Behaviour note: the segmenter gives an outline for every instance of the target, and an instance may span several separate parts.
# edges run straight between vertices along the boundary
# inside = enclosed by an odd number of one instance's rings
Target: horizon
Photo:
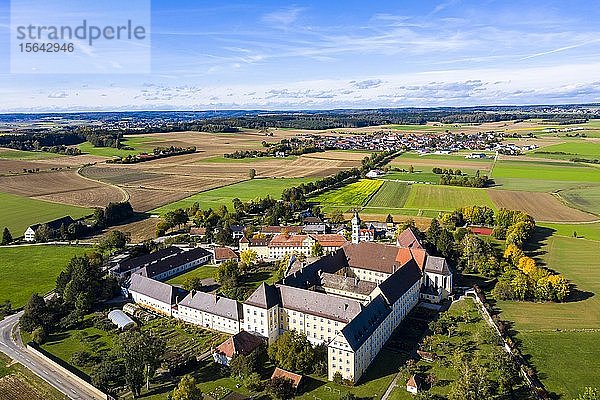
[[[355,109],[461,107],[553,105],[600,103],[600,31],[594,23],[600,13],[592,2],[580,0],[568,4],[558,1],[493,1],[480,2],[455,0],[389,3],[382,1],[320,4],[310,0],[284,5],[274,1],[223,4],[208,0],[199,5],[188,0],[172,3],[156,0],[151,3],[151,72],[147,74],[127,74],[123,62],[129,53],[121,53],[121,59],[114,58],[112,73],[68,74],[10,74],[8,57],[0,61],[1,113],[98,112],[205,110],[258,110],[281,111]],[[11,35],[8,1],[0,3],[0,50],[9,51]],[[18,0],[40,14],[41,6],[27,0]],[[95,48],[88,46],[85,55],[93,59]],[[90,10],[89,19],[102,14],[97,10]],[[55,2],[64,6],[64,0]]]

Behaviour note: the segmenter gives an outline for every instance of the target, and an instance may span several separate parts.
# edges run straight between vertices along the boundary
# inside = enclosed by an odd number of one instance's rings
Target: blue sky
[[[68,110],[187,109],[306,109],[509,104],[600,102],[600,9],[594,1],[470,1],[452,0],[430,1],[316,1],[280,2],[178,1],[156,0],[152,2],[151,74],[10,74],[8,57],[0,57],[0,111]],[[5,0],[0,0],[0,52],[9,55],[9,3]]]

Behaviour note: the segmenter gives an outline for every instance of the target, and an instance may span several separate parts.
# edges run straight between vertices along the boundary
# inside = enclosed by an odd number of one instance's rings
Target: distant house
[[[365,176],[368,178],[376,178],[384,174],[383,171],[376,169],[374,170],[370,170]]]
[[[276,367],[271,377],[271,380],[275,378],[283,378],[291,380],[294,387],[297,391],[303,380],[303,376],[298,374],[293,373],[289,371]]]
[[[421,387],[421,379],[416,375],[412,375],[407,382],[406,386],[406,390],[412,394],[416,394],[420,391]]]
[[[245,228],[243,225],[231,225],[230,228],[230,230],[232,234],[234,240],[240,239],[244,236]]]
[[[483,159],[487,158],[487,155],[484,153],[471,153],[467,155],[466,154],[465,158],[472,159]]]
[[[240,240],[238,244],[238,248],[239,252],[249,249],[256,251],[258,260],[269,258],[269,249],[268,245],[271,238],[257,237],[248,238],[244,236]]]
[[[473,233],[477,235],[491,236],[493,233],[493,228],[481,226],[468,226],[467,229],[471,231]]]
[[[239,257],[231,248],[227,247],[218,247],[214,248],[214,263],[216,264],[220,264],[226,261],[232,260],[237,261],[239,261]]]
[[[128,315],[126,315],[123,311],[115,309],[108,313],[108,319],[114,324],[121,330],[123,330],[137,325]]]
[[[24,237],[25,241],[31,242],[35,242],[35,236],[38,229],[43,225],[47,225],[50,231],[50,234],[53,239],[56,236],[60,229],[63,225],[67,227],[75,222],[71,216],[66,216],[55,220],[40,224],[30,225],[24,233]]]
[[[325,253],[332,252],[343,246],[347,241],[344,236],[333,234],[314,234],[292,235],[286,235],[283,234],[274,236],[268,244],[269,254],[269,258],[274,259],[280,258],[288,254],[298,253],[310,256],[313,247],[315,243],[319,243],[322,247]]]
[[[246,331],[241,331],[226,340],[218,346],[213,354],[213,357],[216,362],[223,365],[228,365],[234,355],[242,355],[246,356],[250,354],[255,350],[265,343],[265,341],[257,336]]]
[[[190,236],[198,237],[200,238],[204,238],[206,235],[206,228],[202,227],[191,227],[190,230]]]
[[[316,217],[308,217],[304,219],[304,225],[302,229],[304,233],[309,234],[324,234],[326,231],[326,225],[320,218]]]
[[[260,233],[266,236],[271,236],[283,233],[294,234],[298,234],[302,233],[302,226],[265,226],[261,228]]]

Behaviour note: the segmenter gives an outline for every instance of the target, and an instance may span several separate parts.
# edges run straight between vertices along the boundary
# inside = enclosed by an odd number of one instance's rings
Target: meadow
[[[158,208],[151,211],[152,213],[161,214],[180,208],[187,208],[198,202],[202,209],[212,208],[216,209],[222,205],[226,205],[231,211],[232,207],[232,199],[237,198],[244,201],[270,196],[279,200],[284,189],[311,181],[311,178],[265,178],[263,179],[254,179],[202,192]]]
[[[61,217],[68,215],[75,219],[91,214],[93,210],[85,208],[50,202],[39,200],[7,193],[0,193],[0,203],[2,206],[0,209],[0,229],[9,228],[14,239],[21,236],[29,225],[46,222]]]
[[[437,184],[440,180],[440,175],[436,174],[432,172],[412,172],[414,173],[393,171],[386,174],[382,179],[389,180],[396,180],[414,182],[425,182]]]
[[[485,189],[472,188],[448,186],[433,185],[413,184],[405,204],[406,208],[424,209],[433,210],[453,210],[460,207],[474,205],[487,206],[491,208],[496,208]]]
[[[600,185],[596,186],[586,187],[561,191],[557,194],[564,200],[575,208],[589,212],[600,216]]]
[[[574,286],[574,293],[571,299],[564,303],[543,303],[504,301],[497,301],[496,306],[502,311],[501,318],[512,322],[512,328],[516,333],[516,338],[521,345],[521,350],[530,360],[547,389],[566,399],[574,398],[582,391],[584,386],[600,386],[600,364],[596,363],[600,356],[600,348],[597,344],[600,337],[600,270],[597,265],[599,241],[563,236],[557,231],[549,237],[538,236],[541,247],[531,249],[547,267],[563,274]],[[596,230],[594,237],[599,237],[598,226],[590,224],[584,227]],[[577,226],[577,230],[583,229],[584,225],[571,225],[568,230]]]
[[[116,157],[114,156],[124,157],[128,155],[135,155],[144,152],[151,152],[156,147],[160,145],[157,141],[155,144],[155,138],[158,136],[146,136],[136,135],[134,136],[128,136],[121,141],[122,145],[132,148],[132,150],[119,149],[107,147],[95,147],[89,142],[85,142],[77,146],[83,153],[97,156],[108,157]]]
[[[536,162],[532,161],[513,161],[499,160],[494,167],[492,173],[492,178],[517,178],[532,181],[544,180],[553,181],[586,182],[600,182],[600,169],[595,167],[574,163],[543,161]]]
[[[45,294],[54,288],[56,278],[73,256],[83,254],[90,248],[82,246],[62,246],[43,245],[39,246],[27,246],[7,248],[0,246],[0,301],[10,300],[14,308],[23,307],[32,293]]]
[[[591,158],[596,158],[600,157],[600,143],[587,140],[575,140],[569,142],[548,146],[529,154],[537,157],[548,158],[565,159],[567,160],[574,157]],[[546,154],[548,153],[569,153],[567,154]]]
[[[339,206],[364,206],[384,182],[380,180],[363,179],[357,182],[354,182],[340,188],[328,191],[312,198],[311,201]]]

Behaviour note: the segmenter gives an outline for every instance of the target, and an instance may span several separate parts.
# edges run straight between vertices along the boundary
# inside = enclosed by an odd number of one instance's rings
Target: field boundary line
[[[84,166],[77,168],[77,175],[84,179],[88,180],[89,181],[94,182],[111,187],[113,187],[120,191],[123,195],[122,203],[130,200],[130,196],[129,193],[122,188],[116,185],[108,183],[99,180],[93,179],[85,176],[80,172],[86,167]]]

